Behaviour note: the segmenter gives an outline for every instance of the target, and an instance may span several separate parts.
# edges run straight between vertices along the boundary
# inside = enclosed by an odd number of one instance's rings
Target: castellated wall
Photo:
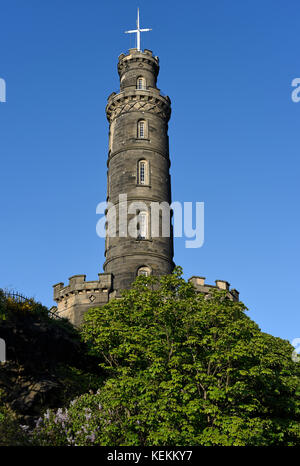
[[[207,296],[211,294],[214,289],[218,289],[226,291],[228,291],[227,296],[233,301],[239,301],[239,292],[235,289],[230,289],[230,285],[227,281],[221,280],[217,280],[215,281],[216,285],[211,285],[205,284],[205,277],[193,276],[188,280],[188,281],[192,283],[194,286],[197,292],[202,293]]]
[[[75,275],[69,278],[69,285],[65,286],[62,282],[53,286],[54,290],[54,299],[57,304],[57,310],[56,314],[60,317],[67,318],[76,327],[80,326],[83,320],[84,313],[93,307],[99,307],[107,303],[113,298],[119,298],[121,294],[113,290],[112,281],[112,274],[106,273],[98,274],[99,278],[98,281],[85,281],[86,275]],[[215,281],[216,285],[211,285],[205,284],[205,277],[192,276],[189,280],[194,286],[197,292],[202,293],[208,297],[214,289],[218,289],[228,291],[228,297],[233,301],[239,301],[239,292],[234,289],[230,289],[230,285],[227,281],[219,280]]]
[[[89,308],[102,306],[109,301],[109,295],[112,290],[112,275],[108,273],[98,273],[99,280],[85,282],[86,275],[75,275],[69,278],[69,285],[66,286],[61,282],[53,286],[54,290],[54,299],[57,304],[57,315],[68,319],[74,326],[78,326],[82,323],[83,315]]]

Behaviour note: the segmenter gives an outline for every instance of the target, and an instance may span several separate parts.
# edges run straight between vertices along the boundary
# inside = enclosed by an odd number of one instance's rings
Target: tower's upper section
[[[144,78],[144,86],[142,81],[140,81],[140,88],[145,87],[150,90],[152,88],[156,88],[156,83],[159,70],[159,61],[158,57],[154,57],[151,51],[146,49],[143,52],[136,49],[130,49],[128,55],[122,54],[119,56],[118,71],[120,78],[120,90],[122,91],[126,89],[136,89],[138,78]]]
[[[168,123],[171,111],[171,102],[168,96],[161,95],[160,91],[156,86],[159,69],[159,61],[158,57],[154,56],[150,50],[141,51],[137,49],[130,49],[128,55],[120,54],[118,62],[118,71],[120,78],[120,91],[117,95],[114,91],[108,98],[108,103],[106,109],[107,117],[110,123],[118,116],[122,113],[139,110],[157,114]]]

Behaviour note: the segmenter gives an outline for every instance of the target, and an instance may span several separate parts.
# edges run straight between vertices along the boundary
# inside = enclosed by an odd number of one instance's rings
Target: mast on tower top
[[[125,31],[125,33],[136,33],[137,37],[137,50],[139,51],[141,50],[140,45],[140,33],[143,32],[147,32],[152,30],[151,28],[147,28],[143,29],[140,28],[139,13],[139,9],[138,7],[137,14],[137,28],[138,29],[134,30]]]

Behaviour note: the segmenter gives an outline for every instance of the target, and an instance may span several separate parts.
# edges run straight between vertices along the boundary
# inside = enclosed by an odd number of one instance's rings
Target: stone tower
[[[106,237],[104,273],[99,273],[96,281],[86,281],[86,275],[73,275],[66,286],[62,281],[54,285],[54,300],[58,306],[52,309],[58,317],[67,317],[74,326],[80,326],[85,312],[90,308],[103,306],[111,299],[120,297],[120,291],[129,287],[138,274],[151,275],[160,275],[169,274],[173,268],[173,237],[170,216],[168,222],[170,234],[163,234],[162,210],[158,215],[158,230],[153,231],[151,227],[157,225],[153,220],[152,204],[169,206],[171,202],[170,166],[168,136],[168,123],[171,111],[169,98],[162,95],[156,85],[159,68],[159,60],[148,50],[130,49],[128,55],[123,54],[119,56],[118,69],[120,80],[120,92],[111,94],[108,98],[106,113],[109,123],[109,133],[107,200],[116,212],[116,235],[111,235],[108,228]],[[230,299],[239,301],[239,293],[234,289],[230,289],[227,281],[217,280],[214,286],[205,283],[205,277],[193,276],[190,280],[198,292],[209,296],[214,288],[226,290]],[[136,235],[128,234],[132,220],[136,220]],[[119,208],[124,204],[130,205],[128,215],[123,217],[124,210]],[[135,202],[134,211],[130,209]]]
[[[116,236],[106,238],[104,272],[113,274],[113,289],[118,290],[129,288],[138,274],[151,275],[169,274],[173,268],[173,242],[172,227],[168,237],[163,237],[160,216],[159,235],[154,236],[152,230],[151,203],[171,202],[170,166],[168,136],[168,123],[171,111],[169,98],[162,95],[156,85],[159,68],[159,59],[148,50],[130,49],[128,55],[123,54],[119,55],[118,70],[120,81],[120,92],[110,94],[106,108],[106,113],[109,124],[109,146],[107,167],[108,186],[107,199],[116,209]],[[127,199],[127,206],[135,202],[138,208],[131,210],[126,218],[120,218],[119,208],[124,206],[122,199]],[[129,224],[136,217],[136,237],[128,233]]]

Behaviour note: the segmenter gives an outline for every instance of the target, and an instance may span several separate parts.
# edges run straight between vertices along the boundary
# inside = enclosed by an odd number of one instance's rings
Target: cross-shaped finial
[[[138,7],[137,16],[137,29],[135,30],[125,31],[125,33],[136,33],[137,35],[137,50],[140,51],[140,33],[143,32],[151,31],[153,29],[140,29],[139,18],[139,9]]]

